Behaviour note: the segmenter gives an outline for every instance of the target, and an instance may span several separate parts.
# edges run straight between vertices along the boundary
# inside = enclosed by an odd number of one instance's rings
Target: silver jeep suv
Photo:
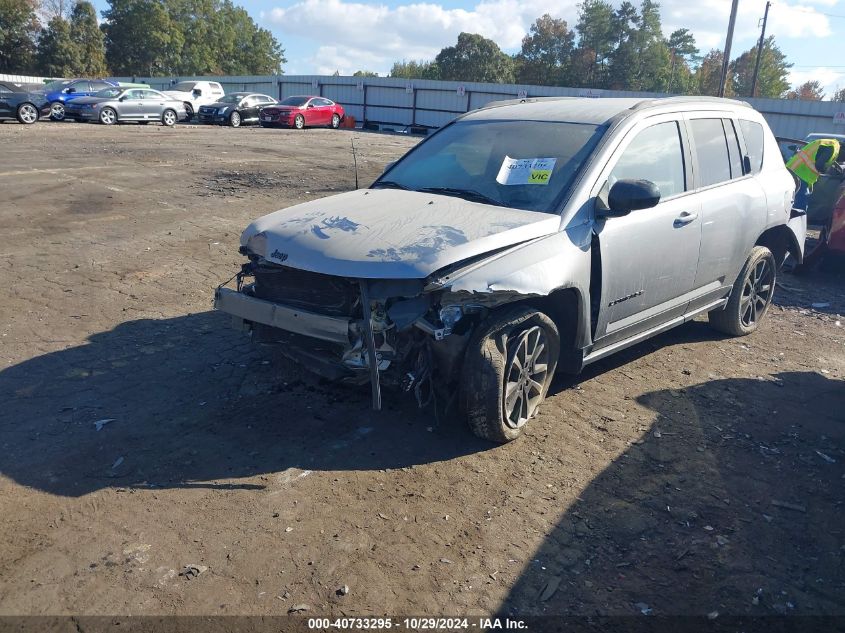
[[[382,385],[415,395],[421,406],[429,402],[458,406],[477,435],[499,443],[515,439],[543,402],[555,371],[577,372],[588,364],[706,312],[713,327],[733,335],[748,335],[758,327],[772,300],[778,269],[788,254],[802,260],[806,219],[792,210],[794,183],[783,163],[774,137],[761,115],[742,102],[708,98],[629,99],[552,98],[499,102],[462,116],[413,148],[367,189],[353,191],[281,210],[254,221],[241,236],[241,251],[248,259],[237,276],[237,288],[218,287],[214,307],[232,315],[261,342],[274,343],[289,357],[322,376],[371,386],[374,407],[380,408]]]

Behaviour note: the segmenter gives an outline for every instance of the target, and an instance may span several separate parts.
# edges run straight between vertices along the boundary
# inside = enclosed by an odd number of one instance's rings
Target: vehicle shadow
[[[775,294],[774,303],[785,308],[794,308],[800,310],[808,310],[833,316],[845,314],[845,276],[840,272],[823,271],[820,267],[800,274],[781,274],[778,280],[778,287]]]
[[[681,389],[661,389],[639,396],[637,402],[655,413],[649,430],[620,454],[578,496],[540,546],[502,604],[501,615],[629,615],[844,615],[845,606],[841,511],[845,496],[841,481],[845,438],[845,391],[842,382],[814,372],[786,372],[770,379],[719,379]]]
[[[575,387],[580,383],[610,371],[621,367],[639,358],[647,355],[665,347],[684,345],[703,342],[724,340],[732,337],[713,330],[706,321],[691,321],[633,346],[615,353],[585,367],[581,373],[576,375],[558,373],[551,384],[548,395],[553,396]]]
[[[80,496],[105,487],[192,487],[259,488],[263,485],[235,480],[291,469],[352,470],[396,468],[442,460],[495,447],[473,437],[464,425],[438,424],[430,411],[420,411],[404,395],[386,399],[385,411],[371,411],[369,390],[325,384],[288,362],[252,345],[247,336],[230,328],[228,319],[219,313],[207,312],[168,319],[127,321],[112,330],[91,335],[86,344],[32,358],[0,371],[0,393],[7,394],[0,429],[0,473],[21,484],[58,495]]]

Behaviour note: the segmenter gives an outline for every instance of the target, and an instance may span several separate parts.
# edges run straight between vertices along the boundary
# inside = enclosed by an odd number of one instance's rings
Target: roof
[[[673,105],[680,105],[690,109],[697,105],[704,107],[711,107],[718,104],[727,107],[749,107],[747,103],[735,100],[706,97],[632,98],[549,97],[493,102],[478,110],[472,111],[461,118],[470,120],[515,119],[521,120],[575,122],[598,125],[606,124],[615,117],[627,111],[638,111],[648,108],[655,108]]]

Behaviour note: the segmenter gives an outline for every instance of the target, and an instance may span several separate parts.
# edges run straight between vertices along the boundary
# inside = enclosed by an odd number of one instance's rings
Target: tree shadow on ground
[[[0,457],[0,473],[21,484],[59,495],[78,496],[106,487],[212,487],[261,488],[258,484],[230,481],[290,468],[336,470],[396,468],[448,459],[494,447],[472,436],[464,425],[438,424],[429,411],[420,411],[404,397],[389,398],[384,412],[371,412],[369,390],[322,384],[300,368],[252,345],[248,337],[230,329],[228,320],[221,314],[209,312],[168,319],[128,321],[109,331],[92,335],[86,344],[32,358],[0,371],[0,393],[5,394]]]
[[[656,414],[652,427],[588,485],[543,542],[501,606],[503,615],[703,615],[707,614],[760,615],[845,614],[845,566],[843,562],[841,509],[845,499],[842,483],[845,440],[845,390],[842,383],[811,371],[776,374],[771,380],[720,379],[677,390],[663,389],[644,394],[636,400]]]

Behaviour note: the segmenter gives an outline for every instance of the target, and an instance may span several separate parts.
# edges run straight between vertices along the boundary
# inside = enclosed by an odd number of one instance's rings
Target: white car
[[[184,103],[189,122],[202,105],[209,105],[216,102],[225,95],[224,91],[220,83],[211,81],[198,81],[190,80],[177,83],[168,90],[163,91],[164,94],[180,100]]]

